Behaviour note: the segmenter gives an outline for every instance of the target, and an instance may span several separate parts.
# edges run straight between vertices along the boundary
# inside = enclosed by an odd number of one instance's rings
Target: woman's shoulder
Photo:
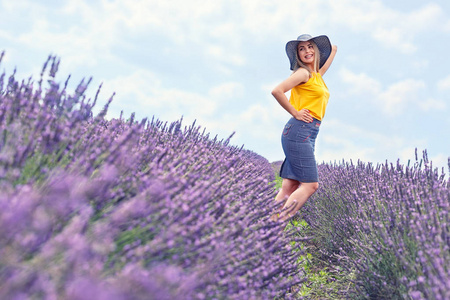
[[[304,83],[308,81],[310,77],[310,73],[304,68],[300,68],[293,72],[291,76],[293,76],[297,79],[298,79],[299,84],[302,83]]]

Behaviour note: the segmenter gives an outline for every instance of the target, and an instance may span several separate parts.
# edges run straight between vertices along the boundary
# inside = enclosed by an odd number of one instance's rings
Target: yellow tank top
[[[312,77],[305,83],[298,85],[291,89],[291,93],[289,101],[294,107],[295,109],[299,111],[302,109],[308,109],[313,117],[321,121],[325,114],[326,106],[327,106],[330,94],[327,87],[320,74],[321,73],[312,73]]]

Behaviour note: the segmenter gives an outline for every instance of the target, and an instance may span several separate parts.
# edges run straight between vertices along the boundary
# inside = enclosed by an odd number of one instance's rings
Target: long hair
[[[314,70],[312,70],[302,62],[298,54],[298,46],[297,44],[296,59],[296,64],[294,67],[294,72],[300,68],[304,68],[309,72],[310,78],[313,71],[314,72],[318,72],[320,67],[320,52],[316,44],[312,41],[310,41],[314,49],[315,54],[314,57]]]

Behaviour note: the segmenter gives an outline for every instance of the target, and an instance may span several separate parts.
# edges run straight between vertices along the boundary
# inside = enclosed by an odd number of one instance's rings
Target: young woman
[[[304,33],[295,40],[289,41],[286,45],[286,52],[290,61],[290,68],[293,72],[290,77],[283,81],[273,89],[272,94],[279,103],[292,117],[285,126],[282,135],[282,146],[286,157],[280,171],[280,175],[283,179],[281,189],[275,199],[280,205],[281,209],[279,214],[272,216],[272,220],[278,220],[285,221],[294,215],[304,204],[307,200],[318,188],[318,173],[314,154],[315,142],[321,122],[324,116],[329,97],[329,91],[322,78],[330,66],[336,54],[337,46],[331,44],[327,36],[322,35],[314,37]],[[284,94],[291,90],[290,100]]]

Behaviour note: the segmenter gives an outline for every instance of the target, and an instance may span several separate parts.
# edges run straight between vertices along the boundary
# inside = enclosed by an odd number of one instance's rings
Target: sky
[[[97,109],[101,109],[114,92],[114,99],[109,108],[108,117],[130,116],[133,112],[138,120],[154,117],[162,121],[172,122],[183,118],[183,124],[189,127],[194,121],[212,135],[225,139],[234,133],[230,143],[251,150],[273,162],[284,159],[281,143],[281,133],[290,116],[271,95],[271,90],[291,74],[285,50],[286,43],[304,32],[315,36],[325,34],[338,48],[336,58],[324,78],[331,95],[316,144],[316,161],[321,162],[361,161],[374,163],[415,161],[415,148],[420,155],[425,149],[434,166],[446,169],[450,155],[450,66],[448,50],[450,46],[450,2],[446,0],[427,1],[409,0],[317,0],[313,1],[295,0],[272,1],[260,0],[41,0],[0,0],[0,51],[5,50],[5,55],[0,70],[8,75],[17,69],[17,79],[38,78],[43,65],[49,55],[56,55],[61,61],[56,79],[63,83],[70,74],[70,85],[74,87],[84,78],[94,78],[86,94],[92,98],[102,83]]]

